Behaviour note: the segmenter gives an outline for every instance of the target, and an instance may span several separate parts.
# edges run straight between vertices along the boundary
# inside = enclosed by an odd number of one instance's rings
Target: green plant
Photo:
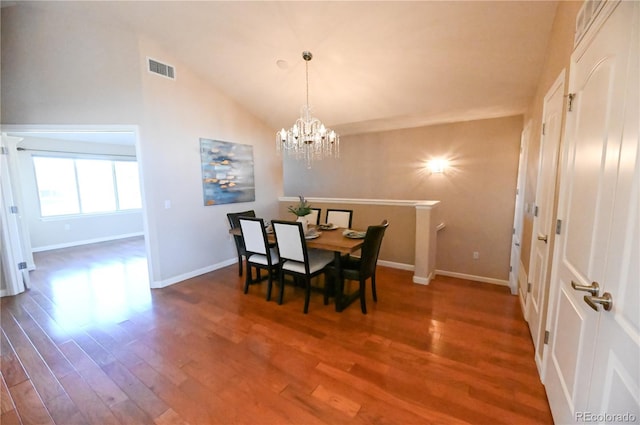
[[[311,213],[311,207],[310,205],[305,199],[302,195],[299,195],[299,201],[297,205],[288,207],[288,210],[294,214],[299,217],[301,216],[305,216]]]

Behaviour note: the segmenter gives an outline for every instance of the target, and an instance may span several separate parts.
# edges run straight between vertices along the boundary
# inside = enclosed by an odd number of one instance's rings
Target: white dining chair
[[[311,212],[305,216],[309,224],[318,225],[319,223],[320,218],[321,214],[321,209],[319,208],[311,208]]]
[[[246,271],[244,293],[247,294],[249,285],[261,281],[260,273],[260,269],[267,269],[268,277],[268,282],[266,299],[269,301],[271,296],[273,276],[279,274],[280,260],[276,247],[270,247],[268,241],[263,218],[240,217],[239,220],[242,232],[246,255]],[[257,278],[253,281],[251,269],[252,266],[257,268]]]
[[[327,209],[326,223],[330,223],[338,227],[343,228],[351,228],[353,210],[335,209]]]
[[[272,224],[281,262],[280,273],[280,285],[279,304],[282,304],[284,293],[284,275],[287,274],[303,279],[305,284],[305,293],[304,314],[308,313],[311,287],[311,278],[326,272],[326,267],[333,262],[334,257],[333,252],[316,249],[308,249],[306,245],[305,237],[301,223],[285,221],[273,220]],[[328,289],[327,280],[325,277],[324,298],[324,304],[328,305]]]

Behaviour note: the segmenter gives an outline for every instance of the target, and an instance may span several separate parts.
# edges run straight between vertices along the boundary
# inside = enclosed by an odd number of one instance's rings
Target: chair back
[[[326,223],[331,223],[338,227],[350,229],[351,228],[352,222],[352,216],[353,212],[352,210],[336,209],[327,209]]]
[[[255,211],[253,210],[248,210],[246,211],[234,213],[228,213],[227,216],[231,229],[237,228],[240,227],[239,218],[242,217],[256,217]]]
[[[374,274],[384,234],[389,224],[388,220],[384,220],[380,225],[369,226],[365,236],[362,248],[362,253],[360,263],[360,274],[364,277],[369,277]]]
[[[308,224],[313,224],[318,225],[320,220],[321,213],[321,209],[319,208],[311,208],[311,212],[304,217],[308,220]]]
[[[268,242],[263,219],[261,218],[239,217],[239,223],[242,230],[242,235],[246,252],[267,255],[268,251]]]
[[[306,247],[303,230],[302,223],[296,222],[273,220],[272,223],[280,258],[283,259],[307,263]]]

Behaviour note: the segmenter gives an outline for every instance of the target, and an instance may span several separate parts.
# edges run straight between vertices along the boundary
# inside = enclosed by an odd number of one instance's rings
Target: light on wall
[[[431,173],[444,173],[446,169],[447,169],[449,165],[449,161],[448,160],[439,158],[440,159],[432,159],[428,161],[427,166]]]

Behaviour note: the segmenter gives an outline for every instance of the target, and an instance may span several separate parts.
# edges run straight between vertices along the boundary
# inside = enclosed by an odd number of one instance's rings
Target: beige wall
[[[522,116],[509,117],[438,125],[411,129],[347,136],[341,138],[340,160],[325,160],[314,163],[312,169],[307,169],[303,163],[286,159],[284,166],[284,196],[304,195],[308,197],[433,200],[441,200],[440,215],[446,226],[438,235],[438,253],[435,268],[445,271],[501,280],[508,280],[511,241]],[[424,168],[428,159],[442,156],[451,159],[451,168],[444,174],[431,174]],[[480,253],[478,261],[472,258],[474,250]],[[409,226],[411,223],[394,223],[393,226]]]
[[[218,89],[210,85],[157,44],[130,30],[65,12],[65,2],[59,2],[54,10],[41,11],[36,4],[19,3],[2,9],[2,124],[81,125],[137,125],[139,138],[136,152],[142,171],[142,185],[149,260],[153,267],[152,286],[163,286],[200,274],[235,261],[235,247],[228,234],[227,212],[250,208],[267,215],[277,214],[277,198],[282,194],[282,165],[273,148],[274,131]],[[256,202],[205,207],[203,202],[199,141],[200,137],[254,145]],[[177,79],[173,81],[147,72],[145,66],[147,55],[176,66]],[[170,201],[171,208],[165,208],[165,201]]]
[[[525,122],[531,121],[531,134],[526,167],[526,183],[524,197],[524,202],[530,205],[535,203],[541,135],[543,104],[545,95],[562,70],[566,68],[565,81],[565,94],[567,93],[569,77],[568,69],[572,50],[575,30],[575,19],[583,1],[560,1],[558,5],[546,54],[545,63],[538,82],[536,93],[525,115]],[[525,214],[523,222],[523,232],[521,248],[521,260],[528,275],[529,262],[533,224],[532,210]]]

